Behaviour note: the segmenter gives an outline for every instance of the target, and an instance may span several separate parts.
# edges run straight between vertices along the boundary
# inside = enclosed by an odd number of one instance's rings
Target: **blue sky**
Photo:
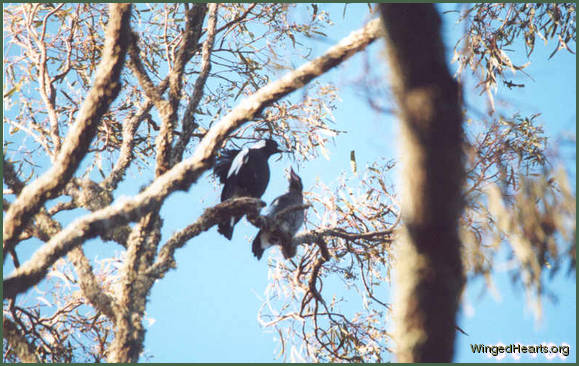
[[[255,229],[243,221],[237,226],[232,243],[219,236],[215,230],[193,240],[176,255],[180,267],[157,285],[152,292],[149,314],[158,321],[148,329],[146,349],[154,356],[153,361],[234,362],[272,362],[280,346],[273,342],[274,333],[260,329],[255,316],[268,281],[266,261],[256,262],[248,248]],[[523,291],[512,286],[505,272],[494,277],[502,298],[496,299],[489,294],[479,298],[483,284],[478,280],[469,285],[466,298],[467,308],[460,313],[459,324],[470,336],[458,335],[455,360],[459,362],[492,362],[486,355],[472,355],[469,344],[550,343],[571,345],[571,355],[566,361],[575,361],[576,328],[575,313],[575,278],[559,276],[551,285],[560,298],[557,305],[545,300],[543,320],[538,324],[525,304]],[[317,179],[332,183],[340,173],[349,174],[349,151],[355,148],[358,165],[362,167],[379,157],[396,158],[396,118],[378,114],[369,108],[365,100],[356,95],[348,86],[361,72],[362,56],[355,56],[344,65],[330,72],[322,79],[334,82],[339,88],[342,101],[335,112],[336,128],[349,132],[339,136],[330,148],[330,162],[321,157],[299,167],[306,191]],[[554,137],[563,130],[575,130],[575,57],[562,51],[549,61],[545,61],[552,50],[552,45],[543,48],[539,43],[528,72],[535,81],[526,80],[527,87],[517,91],[512,99],[526,112],[541,111],[547,134]],[[348,4],[346,17],[342,19],[343,4],[326,4],[336,24],[327,33],[334,42],[362,26],[367,17],[367,6],[363,4]],[[191,199],[190,194],[177,193],[165,204],[163,215],[180,216],[182,211],[178,207]],[[281,175],[273,175],[263,200],[270,202],[287,184]],[[444,17],[449,47],[454,44],[461,26],[453,26],[449,16]],[[313,57],[319,55],[333,42],[313,42]],[[202,205],[217,201],[219,191],[209,187],[209,198]],[[288,161],[270,161],[272,171],[287,167]],[[176,217],[170,222],[178,228],[187,223],[192,216],[187,219]],[[378,55],[384,42],[377,42],[369,48],[373,55]],[[389,298],[391,287],[385,285],[383,297]],[[522,356],[520,361],[533,362],[534,358]],[[361,307],[361,302],[354,301],[348,306]],[[166,342],[167,334],[172,334],[172,342]],[[540,355],[535,361],[549,361]],[[483,103],[482,99],[472,96],[473,100]],[[204,192],[204,186],[192,190]],[[171,316],[163,315],[170,310]]]
[[[267,257],[280,255],[277,250],[269,250],[259,262],[251,255],[250,244],[256,230],[243,219],[236,227],[233,240],[229,242],[213,229],[192,240],[176,254],[177,269],[171,271],[153,287],[146,314],[152,320],[147,327],[145,350],[153,362],[274,362],[279,348],[271,331],[260,328],[256,317],[268,280]],[[485,284],[478,280],[469,284],[458,323],[470,336],[457,335],[455,362],[488,362],[494,360],[482,355],[472,355],[469,344],[551,343],[571,345],[571,353],[565,362],[576,361],[576,292],[575,275],[568,277],[557,275],[550,288],[559,296],[557,304],[545,299],[542,322],[537,322],[525,304],[523,290],[511,285],[505,271],[494,276],[501,298],[495,298],[489,293],[479,296]],[[306,191],[311,190],[317,179],[331,185],[341,174],[350,175],[349,152],[355,148],[358,166],[362,168],[378,158],[397,159],[397,122],[395,116],[376,113],[349,85],[362,74],[362,55],[357,55],[323,77],[321,81],[332,81],[340,90],[341,102],[334,113],[337,129],[348,131],[336,138],[335,144],[330,144],[330,161],[322,157],[300,165],[299,170]],[[542,112],[541,118],[548,136],[556,137],[563,131],[575,131],[576,68],[575,57],[563,51],[547,61],[554,45],[543,46],[539,40],[530,67],[526,70],[534,80],[526,79],[526,86],[509,94],[512,102],[526,114]],[[163,242],[173,233],[194,221],[205,208],[219,202],[220,189],[206,175],[187,192],[178,192],[171,195],[162,208],[161,215],[164,219]],[[329,11],[335,24],[327,32],[329,40],[312,41],[312,58],[324,52],[329,46],[363,25],[368,20],[366,4],[349,4],[343,18],[344,4],[324,4],[319,7]],[[286,160],[270,159],[272,176],[263,200],[268,202],[287,189],[287,179],[280,172],[291,164]],[[152,176],[151,172],[143,174],[134,169],[127,174],[128,180],[120,188],[121,194],[132,195]],[[454,24],[455,15],[443,15],[448,49],[454,45],[462,27]],[[118,246],[98,242],[94,240],[84,245],[90,255],[110,255]],[[484,101],[469,89],[465,90],[470,101],[485,110]],[[371,45],[368,52],[377,57],[385,45],[380,41]],[[522,355],[520,362],[549,361],[541,355],[536,359]],[[391,286],[385,284],[381,296],[390,300]],[[355,309],[361,306],[361,300],[354,300],[347,306]],[[378,66],[386,76],[388,68],[382,63]],[[8,263],[4,268],[4,273],[11,273]],[[450,3],[438,8],[455,8]],[[508,356],[502,361],[517,361]],[[34,243],[24,250],[34,249]],[[394,174],[391,182],[398,182]]]

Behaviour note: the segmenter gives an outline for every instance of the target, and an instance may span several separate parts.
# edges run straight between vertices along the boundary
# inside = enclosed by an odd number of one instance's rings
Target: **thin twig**
[[[36,252],[32,257],[10,276],[4,280],[4,295],[10,297],[27,290],[42,279],[50,265],[73,248],[88,239],[96,236],[103,228],[119,226],[140,219],[144,213],[161,204],[169,194],[177,190],[186,190],[207,170],[212,167],[214,158],[227,136],[248,121],[252,119],[273,102],[304,86],[308,82],[344,61],[378,38],[382,32],[380,22],[377,18],[360,30],[356,31],[331,48],[323,55],[288,73],[280,79],[265,86],[243,101],[209,130],[191,157],[179,163],[157,179],[143,191],[134,197],[122,200],[113,205],[80,218],[56,235]]]
[[[97,132],[97,128],[103,114],[108,110],[109,106],[116,97],[120,89],[119,79],[124,60],[129,38],[131,5],[115,4],[111,6],[111,14],[107,28],[107,35],[102,60],[97,71],[94,84],[86,98],[80,111],[75,124],[71,129],[66,138],[59,154],[53,166],[34,182],[25,187],[6,215],[3,224],[3,234],[4,240],[3,251],[4,255],[15,246],[18,237],[30,219],[43,203],[62,188],[72,176],[87,152],[91,142]]]

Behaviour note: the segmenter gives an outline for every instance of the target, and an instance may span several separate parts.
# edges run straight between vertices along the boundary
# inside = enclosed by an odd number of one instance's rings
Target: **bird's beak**
[[[293,169],[293,167],[290,167],[290,175],[291,179],[295,180],[299,179],[299,178],[296,173]]]

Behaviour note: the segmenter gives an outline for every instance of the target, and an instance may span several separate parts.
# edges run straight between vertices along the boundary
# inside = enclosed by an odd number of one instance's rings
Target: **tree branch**
[[[115,318],[113,308],[114,300],[103,291],[95,277],[89,261],[84,254],[82,248],[76,247],[69,253],[68,257],[74,265],[78,275],[81,290],[85,296],[94,307],[114,322]],[[60,223],[55,220],[42,208],[35,218],[36,227],[34,229],[35,235],[41,240],[46,241],[60,231],[61,227]],[[8,185],[14,189],[17,195],[24,185],[16,176],[12,164],[5,161],[5,171]],[[103,202],[93,199],[92,201],[105,206],[111,202]],[[15,267],[20,267],[17,258],[14,253]]]
[[[156,252],[157,246],[160,240],[160,235],[161,220],[158,214],[158,206],[141,218],[131,232],[127,241],[127,252],[122,271],[121,286],[118,303],[118,310],[115,315],[115,337],[109,348],[110,350],[107,356],[108,362],[137,362],[143,348],[145,330],[142,320],[145,313],[147,297],[154,281],[143,281],[140,275],[150,266]]]
[[[247,121],[252,119],[266,107],[276,100],[303,86],[308,82],[344,61],[378,38],[380,34],[380,21],[377,19],[369,23],[362,29],[354,32],[320,57],[287,74],[279,80],[267,85],[243,101],[210,130],[201,141],[191,157],[179,163],[157,179],[140,194],[83,217],[76,221],[60,232],[34,254],[30,260],[25,263],[8,278],[4,280],[5,296],[9,297],[25,291],[42,279],[50,265],[77,245],[90,238],[97,236],[100,231],[113,226],[121,225],[137,220],[154,207],[158,207],[169,194],[177,190],[186,190],[207,170],[212,166],[215,155],[227,136]]]
[[[137,129],[152,107],[153,103],[149,98],[141,107],[138,112],[123,124],[123,130],[122,134],[123,140],[120,150],[119,156],[111,172],[100,184],[105,189],[109,191],[114,191],[122,179],[127,169],[134,158],[133,150],[134,148],[134,140]],[[161,93],[167,88],[168,83],[166,80],[159,85],[159,92]]]
[[[114,323],[116,319],[115,313],[117,312],[115,303],[113,298],[105,292],[103,290],[95,276],[89,261],[81,247],[77,247],[69,252],[68,257],[74,266],[79,279],[79,284],[82,291],[87,300],[93,305],[96,310],[102,313],[110,319]]]
[[[27,223],[34,215],[42,205],[64,186],[72,176],[87,152],[91,142],[97,132],[97,128],[102,116],[108,109],[120,90],[120,84],[119,79],[129,41],[131,4],[112,4],[110,8],[110,17],[106,31],[107,35],[103,53],[103,57],[96,74],[94,83],[80,111],[75,124],[70,130],[52,167],[34,182],[25,187],[17,199],[11,206],[5,217],[3,228],[4,243],[3,247],[4,259],[7,252],[16,245],[17,238]]]
[[[193,132],[197,127],[195,120],[195,113],[203,95],[205,84],[207,80],[211,66],[210,58],[215,36],[215,30],[217,15],[218,4],[213,3],[209,5],[209,13],[207,29],[207,37],[202,47],[201,66],[201,70],[198,77],[195,82],[193,94],[184,114],[182,120],[182,130],[181,135],[173,150],[172,159],[172,166],[182,159],[184,150],[190,139]]]
[[[213,207],[207,208],[201,216],[195,222],[184,229],[174,234],[163,246],[156,261],[145,274],[155,278],[162,278],[169,269],[177,267],[174,256],[176,250],[183,247],[187,241],[196,236],[209,229],[223,220],[233,216],[237,216],[242,214],[253,215],[258,215],[259,210],[266,205],[264,202],[255,198],[243,197],[241,198],[231,199],[221,203]]]
[[[26,340],[25,336],[21,334],[16,325],[16,324],[9,319],[3,316],[3,331],[5,339],[8,343],[14,350],[15,354],[20,358],[21,362],[26,363],[38,363],[40,362],[37,356],[34,351],[34,347]]]
[[[13,194],[17,195],[21,192],[25,185],[20,179],[15,171],[14,166],[12,162],[5,159],[3,161],[3,176],[5,184],[11,189]]]
[[[157,88],[149,77],[140,57],[140,50],[138,46],[138,35],[132,32],[128,50],[129,57],[127,63],[128,68],[133,72],[149,101],[156,105],[156,106],[160,111],[164,107],[160,104],[163,100],[162,95],[166,88]],[[166,84],[168,87],[168,77]]]
[[[173,139],[174,123],[177,119],[177,112],[181,96],[183,74],[184,74],[186,64],[197,48],[205,15],[207,10],[207,5],[199,3],[193,5],[191,9],[187,11],[183,45],[179,50],[177,54],[174,66],[170,72],[169,77],[169,102],[159,111],[162,118],[162,122],[160,130],[156,140],[157,149],[156,170],[156,176],[163,175],[171,166],[171,151]]]
[[[54,149],[51,158],[54,158],[58,153],[60,149],[60,138],[57,112],[55,103],[56,93],[52,85],[54,78],[51,81],[47,65],[47,50],[44,41],[48,18],[58,11],[65,4],[60,4],[47,14],[43,19],[41,36],[39,40],[37,40],[37,45],[40,50],[40,59],[37,65],[38,69],[39,91],[47,110],[50,123],[50,135],[54,145]]]

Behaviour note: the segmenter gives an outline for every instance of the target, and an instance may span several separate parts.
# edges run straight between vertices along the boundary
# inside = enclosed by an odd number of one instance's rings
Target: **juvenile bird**
[[[214,167],[214,173],[224,185],[221,196],[221,202],[231,198],[246,197],[251,197],[260,198],[265,191],[269,181],[270,173],[268,164],[268,160],[271,155],[280,152],[278,145],[274,140],[268,139],[259,141],[249,147],[245,147],[240,150],[223,150]],[[235,224],[241,219],[241,216],[232,217],[229,221],[218,224],[218,232],[231,240]]]
[[[304,209],[298,209],[296,210],[290,210],[278,216],[279,230],[283,231],[286,235],[281,234],[278,232],[268,232],[260,229],[252,244],[252,251],[254,255],[258,260],[262,257],[264,250],[274,245],[280,245],[285,258],[292,258],[296,253],[296,247],[292,245],[291,241],[293,237],[304,222]],[[266,216],[272,218],[289,207],[303,205],[303,195],[302,193],[303,187],[301,179],[291,168],[289,179],[289,187],[288,192],[276,198],[268,208]]]

